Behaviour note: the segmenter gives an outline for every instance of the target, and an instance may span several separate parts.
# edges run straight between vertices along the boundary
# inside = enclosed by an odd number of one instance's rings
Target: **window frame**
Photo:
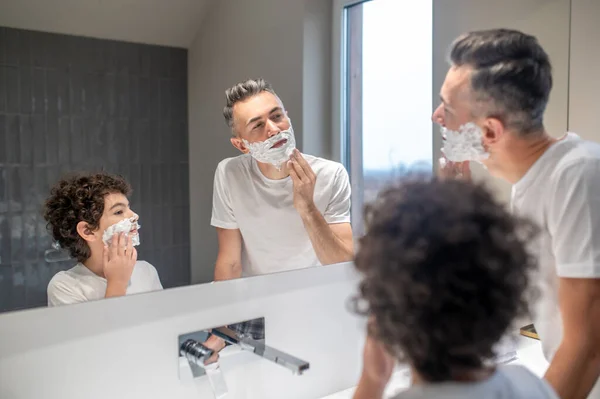
[[[332,141],[331,145],[333,158],[340,161],[346,168],[350,178],[352,189],[352,196],[351,219],[355,236],[361,236],[363,232],[362,210],[363,206],[364,180],[362,170],[362,156],[350,156],[350,151],[357,150],[362,150],[362,112],[353,112],[359,120],[349,121],[349,104],[352,100],[349,95],[350,88],[349,75],[349,61],[353,54],[348,54],[348,33],[346,29],[349,23],[348,8],[371,1],[373,0],[334,0],[332,34],[333,55],[332,64]],[[359,129],[361,134],[350,134],[350,129]],[[362,56],[362,47],[361,45],[354,56]],[[362,100],[362,91],[358,99]],[[352,172],[360,169],[359,173]],[[355,108],[357,104],[352,104]]]

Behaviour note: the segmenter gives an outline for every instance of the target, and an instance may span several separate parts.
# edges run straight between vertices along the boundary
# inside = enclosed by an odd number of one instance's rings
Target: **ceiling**
[[[115,40],[188,48],[193,42],[208,5],[212,0],[0,0],[0,26]]]

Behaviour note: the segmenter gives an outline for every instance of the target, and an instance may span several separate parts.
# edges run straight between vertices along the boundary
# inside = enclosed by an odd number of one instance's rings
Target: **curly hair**
[[[478,369],[494,356],[493,348],[506,332],[516,317],[528,313],[529,275],[538,265],[526,249],[525,242],[537,235],[537,228],[530,222],[512,215],[481,185],[453,180],[413,178],[383,190],[375,202],[365,208],[366,235],[360,239],[355,265],[363,276],[359,293],[353,300],[354,311],[362,315],[370,316],[369,333],[379,340],[401,361],[408,361],[426,381],[437,382],[451,380],[461,373]]]
[[[47,223],[47,228],[56,242],[63,248],[68,250],[71,256],[81,262],[85,261],[92,255],[87,242],[77,233],[77,224],[82,221],[86,222],[92,230],[97,229],[104,210],[105,195],[116,193],[120,193],[129,197],[132,189],[122,176],[103,173],[95,173],[93,174],[77,174],[63,178],[52,188],[51,192],[44,205],[44,218]]]

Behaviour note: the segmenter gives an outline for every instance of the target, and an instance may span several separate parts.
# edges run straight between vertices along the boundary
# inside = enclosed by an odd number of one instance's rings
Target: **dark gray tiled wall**
[[[52,243],[41,214],[41,206],[51,187],[64,172],[107,170],[121,174],[133,185],[132,207],[140,216],[142,244],[139,248],[139,259],[147,260],[156,267],[166,288],[190,283],[187,97],[187,50],[4,28],[0,28],[0,312],[46,305],[46,286],[56,272],[72,267],[72,262],[46,263],[43,255]]]

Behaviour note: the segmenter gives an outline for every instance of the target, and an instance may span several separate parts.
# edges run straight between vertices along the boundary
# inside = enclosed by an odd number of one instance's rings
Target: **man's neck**
[[[544,131],[529,139],[525,139],[514,137],[511,142],[507,147],[504,159],[498,160],[501,177],[512,184],[517,183],[542,156],[557,140]]]
[[[95,274],[99,276],[105,278],[103,270],[104,269],[102,253],[97,254],[98,251],[92,251],[92,256],[82,263],[87,268]]]
[[[259,169],[263,175],[267,178],[271,180],[281,180],[288,177],[290,175],[288,167],[287,162],[282,164],[281,169],[282,170],[278,170],[274,165],[260,162],[256,161]]]

